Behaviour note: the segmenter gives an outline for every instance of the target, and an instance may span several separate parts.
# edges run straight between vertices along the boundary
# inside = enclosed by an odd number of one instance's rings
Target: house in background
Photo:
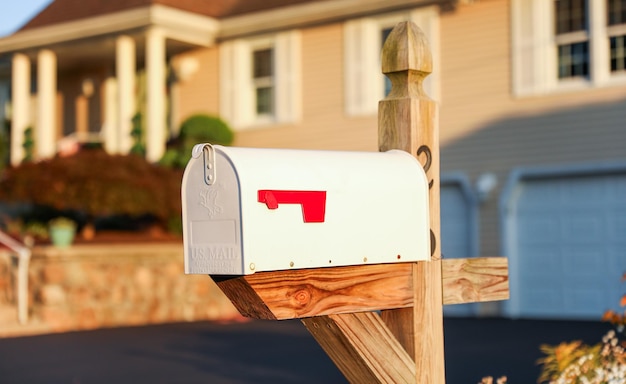
[[[0,104],[11,104],[12,162],[22,159],[21,141],[26,127],[34,127],[38,159],[53,156],[66,136],[101,140],[111,153],[128,153],[131,143],[132,117],[139,111],[145,119],[147,157],[157,161],[183,118],[198,112],[220,115],[236,130],[236,146],[377,151],[377,101],[383,98],[388,86],[380,72],[380,51],[385,37],[396,23],[409,19],[419,25],[430,41],[434,59],[434,73],[427,78],[426,90],[440,105],[442,248],[444,257],[503,255],[510,259],[511,300],[501,305],[470,305],[445,308],[448,315],[494,314],[513,317],[597,319],[619,301],[621,274],[626,271],[626,2],[622,0],[385,0],[233,0],[225,1],[123,0],[56,0],[17,32],[0,40],[0,60],[10,58],[10,77],[0,78]]]

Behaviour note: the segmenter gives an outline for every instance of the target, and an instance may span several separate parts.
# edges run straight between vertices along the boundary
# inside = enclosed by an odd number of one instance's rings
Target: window
[[[253,56],[253,71],[252,75],[255,92],[255,107],[257,116],[262,116],[271,117],[274,113],[274,85],[273,78],[274,74],[273,61],[273,48],[265,48],[267,49],[254,50],[252,54]]]
[[[613,85],[626,83],[626,0],[513,0],[511,10],[512,25],[513,93],[520,96]]]
[[[383,44],[390,32],[397,23],[408,20],[415,22],[422,30],[428,39],[433,56],[434,72],[425,79],[424,86],[426,93],[435,100],[439,100],[439,71],[437,66],[438,62],[439,32],[439,11],[437,7],[425,7],[411,11],[375,17],[362,18],[348,21],[344,26],[344,68],[345,110],[347,115],[354,116],[376,115],[378,107],[378,101],[384,98],[391,88],[391,84],[387,77],[381,73],[381,53]]]
[[[626,71],[626,0],[609,0],[607,10],[608,30],[610,45],[610,68],[611,72]]]
[[[626,36],[622,35],[622,36],[610,37],[611,63],[611,71],[613,72],[622,71],[626,70]]]
[[[270,125],[297,122],[300,118],[301,112],[300,35],[296,30],[269,36],[247,39],[238,39],[222,43],[220,47],[220,115],[235,128],[239,130]]]
[[[589,77],[589,46],[586,15],[588,14],[586,7],[586,0],[555,0],[555,40],[558,52],[558,75],[559,79],[575,77]]]

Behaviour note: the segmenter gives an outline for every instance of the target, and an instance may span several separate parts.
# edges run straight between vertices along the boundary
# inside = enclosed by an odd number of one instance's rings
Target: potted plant
[[[72,244],[75,235],[76,229],[76,223],[72,220],[68,218],[63,217],[59,217],[54,219],[49,222],[49,232],[51,240],[53,245],[59,247],[67,247]]]

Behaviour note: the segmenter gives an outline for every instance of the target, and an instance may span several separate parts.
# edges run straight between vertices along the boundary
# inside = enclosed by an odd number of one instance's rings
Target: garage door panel
[[[462,258],[473,257],[475,252],[474,247],[476,239],[473,238],[476,230],[474,221],[471,211],[473,208],[468,200],[467,191],[464,192],[463,184],[458,179],[452,182],[442,183],[440,195],[441,203],[441,248],[443,257],[448,258]],[[457,305],[444,306],[444,316],[474,316],[478,307],[474,304],[461,304]]]
[[[542,172],[541,178],[519,178],[510,198],[510,217],[507,228],[507,252],[514,260],[511,280],[516,289],[511,292],[510,313],[520,317],[569,318],[599,320],[606,309],[615,308],[624,288],[619,279],[626,270],[626,166],[623,173],[597,174],[591,172],[581,177],[571,173],[566,177],[556,174],[552,178]]]
[[[573,315],[582,315],[589,311],[599,313],[603,313],[607,308],[603,306],[605,290],[587,286],[583,288],[570,288],[564,296],[564,305],[562,309],[565,313],[569,313]]]
[[[528,251],[525,255],[525,262],[519,267],[523,269],[521,272],[524,279],[524,281],[532,282],[538,279],[545,280],[546,277],[561,273],[561,262],[558,250],[550,249],[546,247],[536,246],[527,248]]]
[[[533,186],[533,188],[526,188],[523,186],[520,187],[520,192],[526,196],[527,198],[518,202],[518,206],[521,211],[534,207],[552,206],[561,202],[558,185],[552,185],[544,184],[542,185]]]
[[[626,210],[616,210],[613,214],[609,214],[609,216],[607,219],[608,224],[607,233],[607,238],[611,244],[626,244]],[[626,192],[622,198],[626,199]],[[626,250],[624,253],[624,257],[626,260]]]
[[[563,298],[561,292],[559,292],[549,289],[529,288],[521,301],[521,305],[524,309],[526,311],[535,315],[550,312],[556,307],[562,307]]]
[[[608,188],[608,197],[616,201],[624,199],[624,196],[626,196],[626,179],[619,179],[609,185]]]
[[[626,253],[625,248],[621,247],[617,245],[614,245],[608,248],[608,261],[609,265],[608,267],[610,270],[619,271],[626,273]]]
[[[453,222],[448,222],[444,225],[446,225],[446,232],[445,234],[448,239],[448,243],[453,244],[457,244],[461,243],[463,246],[464,250],[466,245],[464,241],[455,241],[454,238],[458,239],[462,238],[467,237],[467,233],[468,229],[467,227],[467,223],[465,223],[461,220]],[[463,251],[462,255],[464,253],[467,251]]]
[[[608,191],[608,187],[604,181],[591,177],[582,177],[575,179],[570,179],[562,180],[559,184],[560,200],[563,205],[569,205],[578,206],[582,200],[586,199],[590,196],[598,196],[605,197]],[[601,201],[589,201],[587,206],[600,206],[602,205]]]
[[[564,213],[560,221],[562,241],[567,244],[596,244],[602,242],[605,222],[605,218],[603,214],[596,211],[580,211],[573,214]],[[559,212],[554,212],[554,215],[559,215]]]
[[[559,228],[559,223],[558,218],[552,217],[544,217],[539,214],[534,214],[519,214],[520,221],[525,223],[525,225],[518,227],[517,237],[519,242],[531,247],[537,245],[544,245],[552,243],[560,237]]]
[[[564,254],[562,258],[563,262],[563,271],[565,276],[568,280],[575,279],[581,279],[591,277],[591,283],[600,281],[606,272],[606,263],[604,255],[596,248],[577,248],[564,249]]]

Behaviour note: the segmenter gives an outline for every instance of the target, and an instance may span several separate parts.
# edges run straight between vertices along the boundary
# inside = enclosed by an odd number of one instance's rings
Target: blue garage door
[[[598,175],[588,174],[579,176],[554,177],[522,180],[513,188],[508,206],[506,234],[506,251],[511,260],[511,299],[506,310],[512,317],[590,319],[599,320],[605,310],[616,307],[620,294],[620,278],[626,270],[626,174],[610,174]]]
[[[476,206],[473,202],[472,193],[466,178],[460,176],[442,177],[440,197],[441,203],[441,250],[444,258],[466,258],[476,256],[477,248],[477,239],[478,233],[477,229]],[[476,304],[444,305],[444,316],[473,316],[476,312]]]

